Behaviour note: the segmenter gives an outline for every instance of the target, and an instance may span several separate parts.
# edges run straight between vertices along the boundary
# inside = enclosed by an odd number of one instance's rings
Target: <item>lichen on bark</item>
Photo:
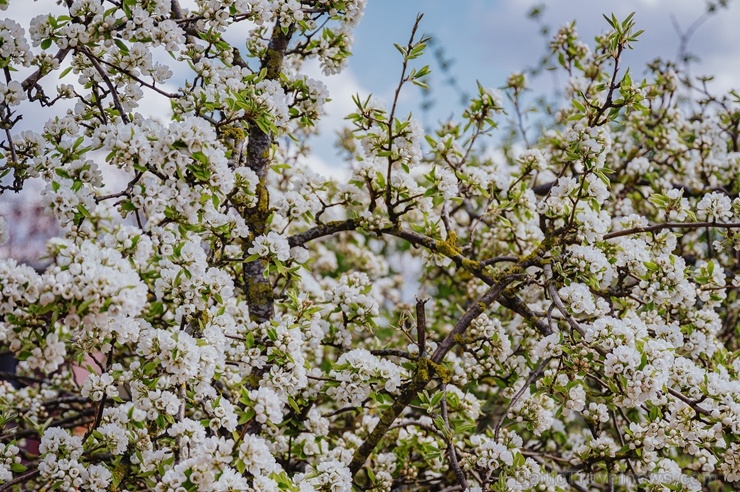
[[[266,183],[266,176],[271,162],[271,149],[275,142],[275,135],[262,130],[254,120],[247,124],[248,134],[246,164],[257,174],[259,181],[256,191],[258,199],[255,206],[245,211],[245,220],[250,229],[250,239],[244,246],[245,252],[250,248],[254,239],[268,232],[268,223],[271,212],[269,205],[269,193]],[[271,319],[274,313],[274,292],[268,278],[264,274],[267,265],[264,260],[257,260],[243,264],[243,277],[251,321],[262,323]],[[280,23],[276,23],[266,54],[262,61],[262,67],[266,72],[265,78],[269,80],[279,80],[286,52],[294,30],[293,25],[284,30]]]

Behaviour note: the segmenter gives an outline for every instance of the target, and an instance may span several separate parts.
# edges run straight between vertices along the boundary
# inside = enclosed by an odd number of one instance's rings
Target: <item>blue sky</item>
[[[453,1],[432,0],[368,0],[364,18],[356,31],[354,53],[349,66],[369,88],[381,89],[386,87],[397,71],[398,54],[391,44],[406,42],[417,13],[424,13],[421,29],[446,47],[447,55],[456,60],[455,68],[459,77],[471,82],[478,78],[497,86],[509,73],[531,63],[542,51],[545,40],[537,34],[537,25],[525,17],[532,5],[544,5],[543,21],[554,29],[565,23],[576,19],[579,32],[587,43],[596,34],[605,30],[606,26],[602,14],[614,13],[621,18],[634,11],[638,27],[645,30],[632,60],[640,62],[659,56],[674,56],[679,43],[678,35],[674,30],[672,17],[683,30],[703,13],[705,4],[702,0],[460,0]],[[733,0],[729,8],[710,18],[697,31],[690,45],[711,67],[715,58],[736,50],[740,37],[734,28],[740,15],[740,4]]]
[[[646,63],[658,57],[674,59],[679,45],[679,37],[675,26],[684,31],[705,12],[704,0],[381,0],[368,0],[365,15],[355,34],[354,54],[346,70],[339,75],[325,79],[333,99],[328,108],[329,116],[321,125],[322,136],[314,142],[317,155],[310,162],[326,174],[343,168],[331,146],[334,131],[343,125],[343,115],[353,110],[351,95],[357,93],[364,95],[371,93],[387,101],[391,101],[400,73],[400,56],[392,43],[405,44],[418,12],[424,13],[420,31],[433,36],[437,45],[444,46],[446,58],[454,60],[453,70],[461,89],[474,93],[477,79],[487,87],[501,87],[509,74],[533,65],[545,52],[546,39],[538,34],[538,25],[527,17],[527,12],[535,5],[544,5],[543,23],[550,26],[552,34],[562,25],[574,20],[582,40],[590,44],[595,35],[606,30],[607,25],[601,14],[614,13],[620,20],[634,11],[637,28],[646,30],[633,51],[625,53],[624,60],[636,79],[642,75]],[[689,43],[689,51],[702,58],[693,68],[693,74],[715,74],[713,85],[720,92],[740,86],[740,15],[740,0],[731,0],[729,9],[710,17],[697,30]],[[437,103],[424,122],[444,120],[461,111],[456,92],[447,88],[430,49],[420,64],[430,64],[433,71],[431,78]],[[422,93],[411,86],[402,99],[402,109],[423,117],[419,108]],[[533,95],[551,89],[553,78],[548,75],[534,82]]]
[[[400,66],[400,57],[392,43],[405,44],[417,13],[424,12],[420,31],[434,36],[436,43],[445,47],[446,56],[455,60],[454,71],[464,89],[474,91],[476,79],[488,86],[497,87],[503,84],[508,74],[532,64],[538,56],[544,53],[545,39],[538,35],[536,24],[525,16],[531,7],[538,4],[545,5],[543,21],[554,30],[575,18],[579,32],[586,43],[608,26],[601,15],[613,12],[621,19],[634,10],[638,28],[646,30],[633,53],[626,54],[626,61],[640,74],[646,62],[658,56],[673,58],[679,45],[679,38],[673,26],[672,17],[683,30],[703,13],[705,4],[702,0],[458,0],[368,0],[365,16],[356,32],[354,51],[349,67],[363,88],[378,95],[389,97],[397,82]],[[728,71],[727,60],[736,58],[740,37],[736,28],[740,15],[740,2],[734,0],[728,10],[710,18],[698,29],[689,46],[690,50],[700,55],[702,62],[699,67],[709,73],[720,72],[720,83],[725,90],[736,74]],[[423,61],[438,69],[430,51]],[[431,79],[438,87],[442,81],[437,69]]]

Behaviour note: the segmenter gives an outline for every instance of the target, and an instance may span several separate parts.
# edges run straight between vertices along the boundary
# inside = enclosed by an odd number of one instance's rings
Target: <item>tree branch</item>
[[[544,266],[545,277],[547,285],[547,290],[558,310],[567,321],[571,328],[583,336],[585,332],[576,320],[568,313],[566,308],[561,299],[553,281],[553,274],[552,267],[549,263]]]
[[[14,486],[21,483],[34,478],[39,474],[39,469],[35,469],[25,474],[20,476],[19,476],[1,485],[0,486],[0,492],[8,490]]]
[[[498,283],[493,286],[470,307],[450,332],[437,347],[431,358],[432,362],[436,363],[440,363],[457,342],[457,338],[462,336],[469,326],[486,308],[499,299],[504,290],[509,284],[515,280],[516,275],[507,275]]]
[[[419,359],[416,372],[413,379],[395,400],[392,405],[383,412],[377,425],[366,439],[355,452],[349,467],[353,476],[361,469],[368,457],[373,451],[397,418],[414,398],[423,390],[432,378],[433,364],[439,364],[454,345],[456,336],[463,334],[472,322],[476,318],[491,304],[496,301],[503,291],[515,278],[510,274],[493,286],[468,309],[445,339],[441,342],[431,359]]]
[[[24,91],[28,91],[37,84],[43,75],[41,69],[39,68],[25,79],[22,83],[22,88]],[[67,55],[72,49],[68,47],[59,50],[54,57],[60,64],[65,59]]]
[[[531,371],[529,376],[523,385],[510,401],[497,423],[494,430],[494,438],[498,440],[501,427],[506,416],[513,406],[526,391],[532,383],[541,373],[547,364],[550,362],[551,358],[548,358],[543,361],[535,369]]]
[[[666,229],[698,229],[707,227],[711,227],[725,229],[733,229],[740,228],[740,223],[736,222],[732,223],[708,222],[693,222],[689,223],[673,222],[668,222],[642,227],[638,227],[609,233],[604,235],[602,239],[606,240],[639,233],[654,232]]]
[[[460,467],[457,458],[457,452],[451,437],[452,432],[449,425],[449,420],[447,408],[446,389],[443,392],[443,396],[440,402],[440,406],[443,420],[445,424],[445,441],[448,443],[447,452],[450,464],[463,491],[468,490],[468,484],[464,473]]]
[[[417,298],[416,303],[416,316],[417,338],[419,353],[419,357],[426,357],[426,324],[425,305],[428,299],[421,299]]]
[[[359,221],[352,219],[341,221],[335,221],[324,224],[318,225],[307,230],[289,237],[288,242],[291,247],[301,246],[312,240],[340,232],[354,230],[359,226]]]
[[[253,120],[248,126],[249,136],[247,147],[247,166],[257,174],[259,181],[256,191],[258,198],[257,206],[245,211],[244,218],[252,234],[252,239],[267,233],[267,223],[271,213],[269,207],[269,194],[266,182],[266,175],[271,159],[270,152],[275,136],[262,130]],[[243,276],[246,289],[246,295],[251,319],[259,324],[271,320],[274,310],[274,301],[275,295],[269,281],[264,275],[266,264],[262,259],[243,264]],[[282,71],[284,58],[294,27],[290,26],[285,33],[279,22],[276,22],[265,57],[262,61],[262,66],[266,71],[266,80],[278,80]],[[245,252],[251,246],[251,240],[244,247]]]
[[[129,124],[129,119],[118,96],[117,91],[104,69],[100,64],[96,56],[92,54],[88,48],[84,48],[80,51],[88,58],[107,86],[113,101],[115,107],[118,111],[122,120],[125,124]]]

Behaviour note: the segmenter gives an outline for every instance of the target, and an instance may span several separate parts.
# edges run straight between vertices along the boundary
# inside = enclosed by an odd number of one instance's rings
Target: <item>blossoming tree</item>
[[[358,98],[341,146],[352,175],[345,183],[318,175],[300,164],[328,96],[324,85],[304,75],[304,60],[317,58],[327,73],[339,72],[349,55],[353,28],[362,16],[364,0],[197,0],[187,8],[176,0],[63,0],[65,14],[39,14],[25,31],[13,20],[0,21],[1,190],[18,191],[30,177],[45,181],[42,200],[65,230],[48,244],[49,265],[42,273],[9,259],[0,261],[0,345],[20,362],[0,383],[0,490],[170,491],[529,490],[701,490],[702,483],[729,490],[740,476],[740,360],[737,356],[740,319],[740,114],[737,94],[717,98],[704,91],[691,107],[678,101],[679,80],[672,64],[656,62],[645,80],[635,81],[619,62],[637,38],[632,19],[609,18],[608,30],[590,47],[578,40],[573,25],[562,28],[550,45],[568,80],[565,101],[548,130],[494,160],[480,149],[503,118],[504,95],[519,109],[526,78],[512,75],[502,93],[481,87],[462,115],[427,134],[413,118],[398,111],[398,94],[412,84],[423,84],[429,69],[418,62],[427,41],[415,31],[402,46],[398,91],[389,104]],[[64,108],[31,131],[16,130],[22,112],[33,106]],[[150,95],[169,100],[172,110],[168,120],[145,118],[137,110]],[[113,193],[105,187],[104,164],[128,176]],[[413,283],[401,266],[422,265]]]

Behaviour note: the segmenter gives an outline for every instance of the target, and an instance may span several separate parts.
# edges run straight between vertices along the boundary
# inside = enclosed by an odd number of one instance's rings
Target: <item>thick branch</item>
[[[417,337],[419,353],[419,357],[426,357],[426,324],[425,305],[428,299],[421,299],[417,298],[416,307],[416,315]]]
[[[379,442],[385,435],[396,419],[406,407],[427,384],[431,379],[430,370],[434,370],[428,359],[420,359],[414,379],[401,393],[390,407],[383,412],[377,425],[363,443],[355,452],[349,467],[353,476],[361,469],[369,455],[373,452]],[[472,322],[476,318],[489,306],[498,299],[506,287],[514,280],[515,276],[509,275],[492,287],[472,305],[460,319],[450,333],[440,344],[430,360],[434,364],[439,364],[455,343],[455,338],[463,334]]]
[[[415,245],[425,247],[430,250],[448,257],[460,268],[464,268],[472,273],[478,278],[490,286],[494,285],[495,281],[492,277],[484,272],[487,265],[486,261],[478,262],[474,261],[463,255],[447,243],[412,231],[396,228],[387,228],[379,232],[395,236],[410,242]],[[342,221],[337,221],[319,225],[288,238],[289,243],[291,247],[300,246],[312,240],[344,231],[357,229],[360,225],[358,221],[353,219]],[[510,293],[505,293],[497,300],[502,306],[518,314],[533,324],[545,337],[553,332],[545,321],[538,318],[520,298]],[[506,261],[519,262],[518,257],[503,257]],[[532,264],[532,261],[525,261],[520,265],[523,269]]]
[[[392,405],[383,412],[377,425],[366,439],[355,452],[352,460],[349,466],[350,473],[354,476],[361,469],[368,457],[374,450],[377,445],[387,432],[396,419],[403,411],[406,407],[427,384],[428,379],[419,379],[411,382],[401,393],[395,400]]]
[[[267,233],[267,222],[270,215],[269,204],[269,195],[266,183],[266,175],[270,162],[270,151],[274,141],[274,135],[265,132],[254,122],[250,122],[249,127],[249,138],[247,146],[247,165],[256,173],[259,178],[257,189],[258,202],[256,206],[245,211],[245,219],[254,238]],[[262,259],[244,264],[243,268],[246,293],[251,319],[258,323],[268,321],[273,316],[274,308],[274,293],[269,281],[264,274],[266,264]],[[272,37],[266,54],[261,66],[266,70],[266,80],[278,80],[282,70],[285,55],[293,30],[292,25],[285,33],[278,21],[274,27]]]
[[[434,363],[440,363],[456,343],[456,338],[462,336],[470,325],[486,308],[499,299],[505,288],[515,279],[514,275],[505,276],[502,281],[493,286],[468,309],[455,326],[445,338],[438,346],[431,358]]]
[[[490,286],[495,284],[494,278],[484,272],[486,265],[485,261],[477,262],[468,258],[446,242],[432,238],[416,232],[397,228],[388,228],[379,231],[405,240],[415,245],[424,247],[432,251],[450,258],[458,267],[468,270],[478,278]],[[290,237],[288,241],[291,247],[300,246],[312,240],[344,231],[357,229],[360,225],[358,221],[353,219],[342,221],[337,221],[319,225]],[[545,321],[538,318],[520,298],[510,293],[505,293],[497,300],[502,306],[518,314],[533,324],[545,337],[553,332]],[[532,261],[526,261],[519,265],[517,257],[504,257],[506,261],[516,262],[522,269],[531,265]]]
[[[465,256],[455,247],[447,242],[417,233],[409,230],[392,227],[391,228],[383,229],[380,232],[398,237],[418,246],[422,246],[432,251],[447,257],[453,261],[456,266],[464,268],[474,274],[489,285],[493,285],[493,280],[488,276],[482,273],[484,268],[480,262],[471,260]]]
[[[341,221],[335,221],[324,224],[318,225],[300,233],[298,233],[288,238],[289,245],[292,247],[301,246],[310,241],[316,239],[326,236],[332,235],[339,232],[354,230],[359,226],[359,221],[352,219]]]
[[[740,228],[740,223],[736,222],[727,223],[711,222],[693,222],[689,223],[673,222],[669,222],[667,223],[656,224],[649,226],[639,227],[618,231],[606,234],[602,237],[606,240],[639,233],[654,232],[666,229],[698,229],[710,227],[725,229],[733,229]]]
[[[1,485],[0,486],[0,492],[11,489],[12,487],[16,485],[32,479],[39,475],[39,469],[35,469],[23,475],[21,475]]]
[[[376,349],[370,351],[371,354],[377,356],[393,356],[402,358],[410,360],[414,360],[416,358],[408,352],[403,350],[397,349]]]
[[[548,323],[538,317],[527,305],[521,298],[508,292],[504,292],[501,298],[498,299],[499,304],[508,309],[518,314],[528,321],[544,336],[552,335],[552,330]]]
[[[24,91],[28,91],[37,84],[44,74],[43,74],[41,69],[39,68],[29,76],[22,82],[22,88]],[[54,59],[58,61],[61,64],[71,50],[71,48],[63,48],[65,49],[60,49],[54,57]]]

